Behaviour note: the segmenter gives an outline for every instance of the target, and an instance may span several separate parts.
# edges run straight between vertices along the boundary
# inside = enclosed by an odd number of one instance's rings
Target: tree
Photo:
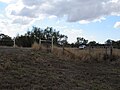
[[[107,45],[112,45],[113,40],[108,39],[105,43]]]
[[[12,38],[7,35],[3,34],[0,34],[0,45],[3,46],[13,46],[13,42]]]
[[[112,44],[114,48],[116,48],[120,49],[120,40],[116,41],[112,41]]]
[[[87,40],[82,37],[77,37],[77,43],[76,41],[75,46],[79,47],[81,45],[86,45],[88,42],[88,40]]]
[[[40,39],[45,40],[50,40],[48,41],[52,40],[52,37],[54,37],[54,42],[53,40],[54,44],[59,45],[59,42],[63,40],[64,39],[65,39],[64,42],[67,43],[67,38],[69,38],[65,35],[60,34],[59,31],[57,31],[51,27],[48,27],[43,30],[42,29],[37,27],[33,27],[31,31],[26,31],[28,32],[24,34],[26,35],[21,35],[20,37],[19,34],[16,38],[16,44],[19,46],[27,47],[31,47],[34,42],[40,43],[39,42]]]
[[[60,42],[59,40],[60,44],[68,45],[66,44],[68,44],[67,39],[69,38],[65,35],[60,35]]]
[[[97,45],[96,41],[90,41],[88,44],[91,46],[96,46]]]

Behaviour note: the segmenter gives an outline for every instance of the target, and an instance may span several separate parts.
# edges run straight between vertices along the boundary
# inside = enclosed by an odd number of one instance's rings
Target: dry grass
[[[59,57],[63,56],[62,48],[60,48],[56,46],[54,46],[53,53],[54,54]]]
[[[69,59],[61,59],[55,56],[58,54],[53,55],[55,54],[48,53],[41,51],[36,51],[26,48],[0,48],[0,90],[119,90],[120,88],[120,83],[119,85],[120,79],[120,63],[116,65],[117,64],[114,65],[110,63],[86,63],[78,61],[76,62],[73,58],[70,62]],[[59,57],[65,56],[68,58],[67,54],[69,53],[66,50],[64,56],[62,53],[62,48],[57,48],[56,46],[57,51],[53,50],[61,56]],[[78,50],[77,52],[82,52],[83,51],[85,54],[84,50]],[[83,56],[84,59],[88,57],[86,53],[86,56]]]
[[[36,42],[34,42],[33,46],[32,44],[32,49],[37,50],[41,49],[40,48],[39,44]]]
[[[94,62],[93,61],[97,62],[108,61],[114,61],[118,59],[119,59],[120,55],[120,50],[118,49],[113,49],[113,54],[111,57],[110,53],[110,49],[109,47],[106,52],[106,49],[107,48],[89,48],[91,49],[87,48],[82,50],[77,48],[65,48],[63,52],[63,48],[55,46],[54,45],[53,54],[59,57],[60,58],[64,58],[64,61],[66,58],[66,60],[70,59],[75,60],[79,60],[87,62],[92,62],[90,61]],[[39,46],[39,44],[35,42],[32,46],[33,49],[36,50],[46,50],[46,51],[49,49],[44,46],[43,45]]]
[[[40,45],[36,42],[34,42],[33,46],[32,44],[32,49],[35,50],[45,50],[47,48],[42,45]]]
[[[58,56],[63,58],[63,57],[67,58],[66,57],[71,59],[85,61],[94,61],[98,62],[111,60],[112,61],[119,59],[120,55],[120,50],[118,49],[113,49],[113,54],[114,55],[110,56],[110,50],[108,47],[107,52],[105,48],[94,48],[88,49],[88,48],[81,50],[77,48],[65,48],[64,52],[63,54],[63,49],[61,48],[55,47],[54,50],[54,54]]]

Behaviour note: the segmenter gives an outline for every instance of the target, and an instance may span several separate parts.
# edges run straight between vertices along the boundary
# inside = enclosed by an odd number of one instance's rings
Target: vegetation
[[[77,42],[75,44],[76,47],[79,47],[81,45],[87,45],[88,42],[89,41],[83,38],[84,37],[80,38],[82,37],[77,37]]]
[[[34,42],[33,46],[32,44],[32,49],[36,50],[40,50],[40,45],[38,43]]]
[[[67,37],[67,36],[60,34],[59,31],[57,31],[51,27],[47,27],[47,28],[43,30],[40,28],[34,27],[33,26],[32,31],[28,31],[28,32],[24,34],[26,35],[21,35],[20,37],[19,34],[16,38],[16,43],[18,46],[27,47],[31,47],[34,42],[40,43],[39,42],[40,39],[44,40],[48,40],[50,42],[52,37],[54,37],[54,44],[57,45],[62,41],[63,41],[64,38]],[[66,41],[67,43],[67,40]]]
[[[46,27],[48,28],[43,29],[36,27],[33,26],[33,27],[31,31],[27,31],[24,35],[18,35],[15,37],[16,45],[20,47],[33,47],[31,46],[35,43],[33,42],[39,43],[40,39],[50,41],[46,43],[51,43],[52,36],[53,38],[54,36],[53,43],[54,41],[54,45],[59,46],[61,46],[64,42],[64,46],[67,47],[79,47],[80,45],[93,46],[114,46],[112,47],[120,49],[120,40],[116,41],[108,39],[109,40],[105,41],[105,44],[101,44],[96,42],[97,41],[89,41],[82,37],[78,37],[76,38],[76,42],[71,44],[70,45],[67,41],[68,37],[65,35],[59,33],[61,32],[57,31],[51,27]],[[2,34],[0,34],[0,45],[3,46],[13,46],[14,43],[12,42],[14,41],[10,36]],[[47,42],[43,42],[41,43],[45,43]]]
[[[12,38],[7,35],[1,34],[0,35],[0,46],[13,46],[13,42]]]
[[[40,50],[38,51],[26,48],[0,48],[0,90],[119,90],[120,86],[120,63],[116,61],[117,62],[111,62],[107,63],[103,62],[104,63],[88,62],[82,62],[79,60],[77,61],[73,59],[71,60],[67,58],[64,58],[56,56],[56,54],[48,53],[45,52]]]

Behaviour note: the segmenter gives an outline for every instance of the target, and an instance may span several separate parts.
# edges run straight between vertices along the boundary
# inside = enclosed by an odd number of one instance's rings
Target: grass
[[[37,42],[34,42],[31,48],[34,50],[44,50],[42,51],[47,50],[45,46],[41,44],[40,46]]]
[[[114,63],[98,63],[94,62],[90,63],[81,62],[80,60],[76,62],[74,59],[65,58],[60,58],[56,55],[51,53],[47,53],[40,50],[41,51],[31,50],[33,49],[17,48],[4,48],[0,48],[0,90],[119,90],[120,88],[120,63],[112,64]],[[62,55],[61,53],[60,57]]]
[[[113,49],[113,53],[114,54],[110,55],[110,49],[107,49],[107,50],[104,48],[93,48],[89,49],[87,48],[82,50],[77,48],[66,48],[65,47],[64,52],[63,54],[63,49],[62,48],[54,47],[54,52],[53,53],[59,57],[63,58],[67,58],[77,60],[88,62],[95,61],[95,62],[99,62],[108,61],[106,62],[118,60],[120,57],[120,50],[118,49]]]
[[[37,50],[41,49],[40,48],[40,45],[36,42],[34,42],[32,46],[32,49]]]

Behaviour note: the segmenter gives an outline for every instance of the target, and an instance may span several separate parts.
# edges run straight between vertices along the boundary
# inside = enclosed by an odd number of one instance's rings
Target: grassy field
[[[70,58],[68,59],[73,59],[83,61],[90,62],[91,61],[98,62],[102,62],[109,61],[107,62],[112,61],[119,60],[120,56],[120,49],[112,49],[112,54],[111,56],[111,52],[110,48],[105,49],[107,48],[89,48],[91,49],[87,48],[83,49],[75,48],[64,48],[64,55],[63,53],[63,49],[62,48],[54,47],[54,53],[60,57],[61,56],[65,56]]]
[[[108,62],[91,62],[83,62],[82,63],[80,59],[77,60],[73,59],[66,58],[68,57],[61,57],[63,56],[56,52],[57,53],[48,53],[44,51],[38,51],[27,48],[0,48],[0,90],[120,90],[120,65],[119,60]]]

